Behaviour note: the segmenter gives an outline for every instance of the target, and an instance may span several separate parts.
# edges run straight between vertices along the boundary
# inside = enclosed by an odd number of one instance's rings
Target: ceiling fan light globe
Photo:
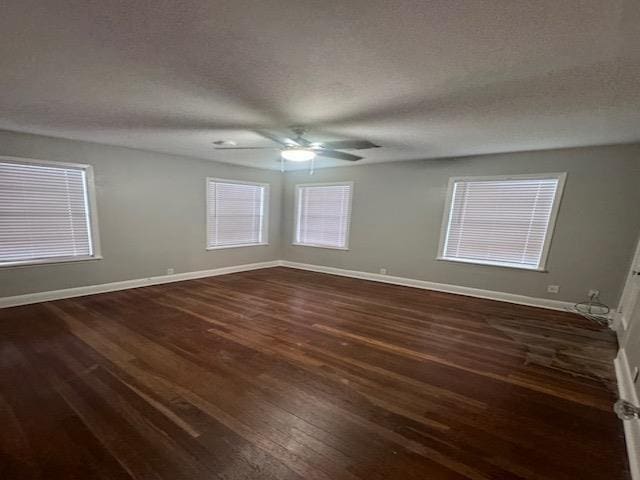
[[[281,152],[281,155],[285,160],[295,162],[303,162],[312,160],[316,157],[316,153],[310,150],[306,149],[286,149]]]

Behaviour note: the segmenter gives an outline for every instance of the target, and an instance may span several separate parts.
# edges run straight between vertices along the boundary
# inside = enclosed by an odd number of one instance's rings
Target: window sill
[[[63,263],[81,262],[86,261],[101,260],[104,258],[100,255],[94,255],[96,256],[84,257],[71,257],[51,258],[47,258],[21,261],[9,262],[0,263],[0,268],[24,267],[41,265],[45,265]]]
[[[323,245],[310,244],[296,243],[295,242],[291,244],[294,246],[298,246],[309,247],[326,249],[347,251],[350,249],[347,247],[339,247]]]
[[[268,243],[251,243],[249,244],[225,245],[209,247],[206,248],[207,251],[234,248],[248,247],[263,246],[267,246],[270,244]]]
[[[546,268],[536,267],[529,267],[520,265],[495,262],[474,260],[460,259],[449,258],[443,257],[437,257],[436,260],[441,261],[445,261],[449,262],[469,264],[476,265],[497,267],[538,272],[547,272]]]

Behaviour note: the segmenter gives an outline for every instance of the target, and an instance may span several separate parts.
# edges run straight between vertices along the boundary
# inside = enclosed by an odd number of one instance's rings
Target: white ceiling
[[[640,5],[638,0],[504,0],[500,1],[346,0],[190,0],[3,0],[0,12],[0,128],[125,146],[267,168],[277,168],[277,151],[222,152],[212,149],[212,140],[232,140],[243,146],[273,145],[250,131],[259,127],[283,132],[292,124],[308,124],[312,141],[363,137],[384,147],[361,152],[367,156],[361,163],[640,141]],[[322,160],[320,166],[341,165],[349,162]]]

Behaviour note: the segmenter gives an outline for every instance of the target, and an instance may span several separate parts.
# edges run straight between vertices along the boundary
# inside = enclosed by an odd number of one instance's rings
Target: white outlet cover
[[[560,287],[557,285],[548,285],[547,290],[548,293],[558,293]]]
[[[167,275],[175,274],[173,273],[175,272],[174,268],[168,268],[167,271]]]

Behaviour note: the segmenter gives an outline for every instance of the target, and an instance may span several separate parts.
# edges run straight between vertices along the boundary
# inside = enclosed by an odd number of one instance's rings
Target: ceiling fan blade
[[[214,147],[215,150],[267,150],[276,150],[280,148],[278,147]]]
[[[303,126],[293,126],[289,128],[295,134],[294,141],[297,144],[301,146],[308,147],[312,145],[311,142],[304,138],[304,136],[307,132],[307,128]]]
[[[343,152],[332,150],[321,149],[319,150],[314,150],[318,156],[322,156],[324,157],[337,159],[351,161],[356,161],[362,159],[363,157],[358,156]]]
[[[274,135],[267,131],[263,130],[254,130],[254,132],[265,138],[285,147],[299,145],[297,142],[289,138],[280,138]]]
[[[313,143],[300,136],[299,137],[295,137],[294,142],[295,142],[299,145],[305,147],[310,147],[312,144]]]
[[[380,146],[366,140],[338,140],[340,141],[325,142],[321,145],[326,148],[335,150],[338,149],[364,149],[379,148]]]

